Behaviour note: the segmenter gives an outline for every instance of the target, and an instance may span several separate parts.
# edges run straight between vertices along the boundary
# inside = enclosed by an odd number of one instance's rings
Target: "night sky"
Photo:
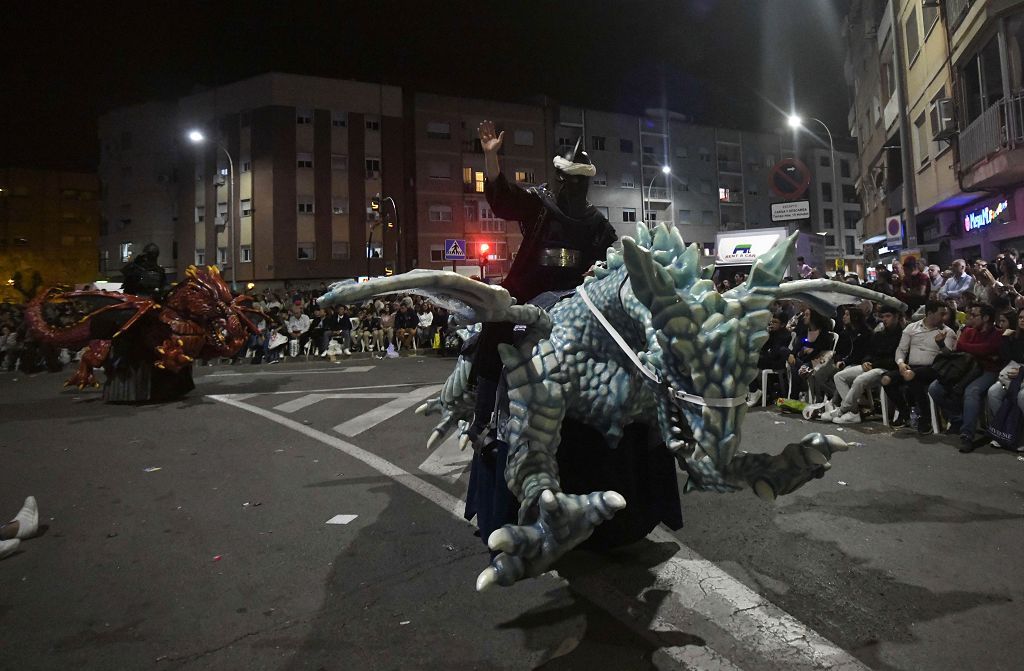
[[[96,117],[112,107],[153,99],[173,99],[201,87],[226,83],[272,70],[406,85],[420,90],[517,101],[544,93],[568,104],[633,113],[664,104],[701,123],[754,130],[781,128],[782,112],[795,103],[805,115],[823,118],[836,136],[845,136],[848,96],[842,74],[843,46],[839,28],[849,0],[714,0],[630,1],[560,0],[445,2],[370,0],[362,2],[137,2],[128,3],[6,3],[0,34],[3,67],[0,129],[0,166],[30,166],[95,170],[97,161]]]

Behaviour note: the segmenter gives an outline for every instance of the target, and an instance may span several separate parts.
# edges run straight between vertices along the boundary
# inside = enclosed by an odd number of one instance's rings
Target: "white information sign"
[[[771,203],[771,218],[773,222],[777,222],[806,219],[810,219],[810,209],[808,200],[776,203]]]

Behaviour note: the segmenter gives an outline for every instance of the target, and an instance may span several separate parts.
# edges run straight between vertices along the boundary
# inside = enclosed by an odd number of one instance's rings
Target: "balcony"
[[[970,189],[999,188],[1017,183],[1024,179],[1024,92],[1018,92],[1008,100],[1000,101],[990,107],[961,132],[959,137],[960,167],[965,187]]]
[[[671,196],[668,189],[663,187],[653,187],[648,190],[647,195],[648,199],[653,201],[654,200],[671,201]]]
[[[949,31],[951,35],[962,21],[968,10],[973,3],[973,0],[945,0],[945,15],[949,25]]]
[[[740,161],[724,160],[718,160],[718,169],[720,173],[727,173],[742,174],[742,165]]]

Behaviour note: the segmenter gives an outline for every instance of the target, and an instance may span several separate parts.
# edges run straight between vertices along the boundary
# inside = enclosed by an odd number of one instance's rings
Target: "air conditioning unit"
[[[227,224],[227,217],[223,215],[219,215],[214,218],[215,230],[220,231],[225,229]]]
[[[941,98],[932,102],[930,112],[934,133],[933,140],[948,140],[958,133],[954,111],[954,107],[952,99],[948,98]]]

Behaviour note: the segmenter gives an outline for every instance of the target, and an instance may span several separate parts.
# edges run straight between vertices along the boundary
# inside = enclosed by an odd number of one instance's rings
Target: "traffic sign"
[[[769,186],[775,194],[787,200],[795,200],[801,198],[806,192],[811,180],[811,174],[807,166],[797,159],[793,158],[787,158],[780,161],[773,166],[769,179]]]
[[[446,239],[444,248],[445,260],[466,260],[466,243],[465,239]]]
[[[901,248],[903,245],[903,226],[901,217],[898,215],[886,218],[886,235],[887,233],[886,245],[891,248]]]
[[[777,222],[806,219],[810,219],[810,209],[808,200],[803,200],[799,201],[795,201],[771,204],[771,218],[773,222]]]

